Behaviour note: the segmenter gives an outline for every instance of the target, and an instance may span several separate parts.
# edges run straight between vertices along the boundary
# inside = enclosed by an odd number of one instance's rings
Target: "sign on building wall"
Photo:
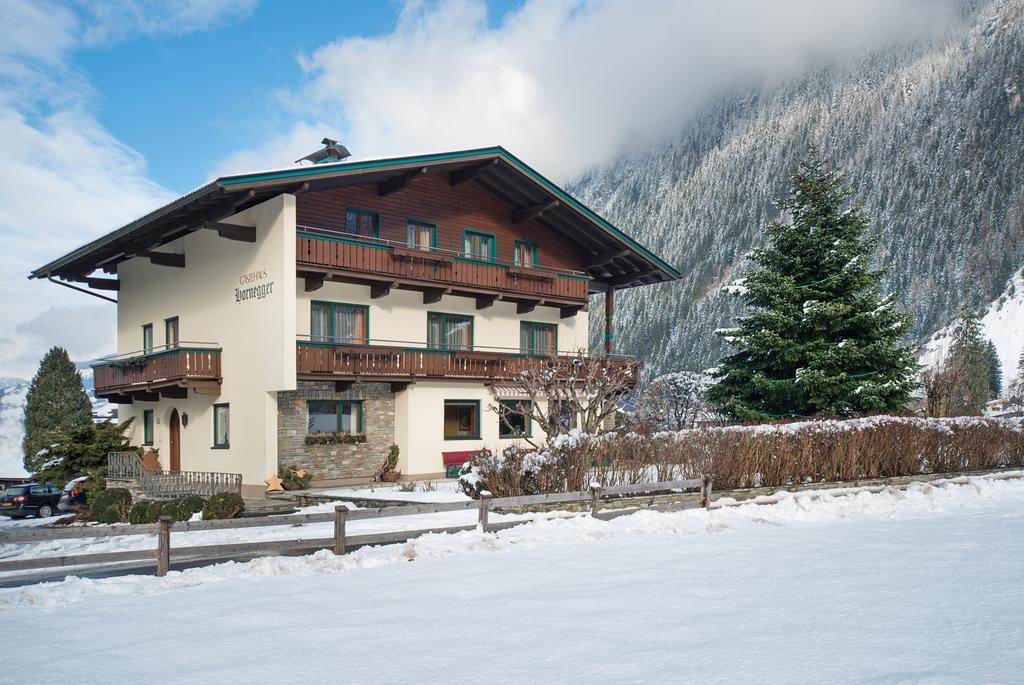
[[[274,282],[270,280],[267,270],[262,269],[242,274],[239,279],[239,287],[235,289],[235,303],[238,304],[247,301],[264,299],[272,294]]]

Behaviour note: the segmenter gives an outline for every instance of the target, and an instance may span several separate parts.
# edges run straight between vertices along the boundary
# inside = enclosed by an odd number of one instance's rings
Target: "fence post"
[[[710,508],[711,500],[712,486],[713,482],[711,478],[703,477],[701,484],[701,506],[706,509]]]
[[[591,507],[590,516],[596,518],[598,514],[599,502],[601,491],[601,484],[593,481],[590,485],[591,491]]]
[[[161,577],[165,576],[169,570],[170,558],[170,532],[173,518],[169,516],[160,516],[159,521],[158,543],[157,558],[157,565],[156,576]]]
[[[335,507],[334,530],[334,545],[333,550],[335,555],[342,555],[346,553],[346,534],[347,508],[341,504]]]
[[[480,527],[483,532],[487,532],[489,507],[492,496],[490,492],[486,491],[480,493],[480,500],[479,517],[478,522]]]

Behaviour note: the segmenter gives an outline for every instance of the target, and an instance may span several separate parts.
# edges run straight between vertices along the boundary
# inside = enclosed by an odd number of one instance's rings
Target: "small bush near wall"
[[[202,510],[203,520],[220,519],[227,519],[234,518],[244,512],[244,502],[238,493],[219,493],[208,498]]]
[[[362,434],[336,433],[317,433],[305,435],[304,443],[308,445],[327,445],[350,444],[365,443],[367,440],[366,435]]]
[[[645,434],[630,432],[611,433],[594,437],[576,432],[555,437],[542,449],[533,453],[511,447],[500,453],[483,452],[460,471],[460,483],[471,497],[486,489],[497,497],[584,490],[595,479],[605,485],[634,484],[703,477],[712,477],[717,488],[780,486],[810,482],[836,481],[1024,466],[1024,419],[990,419],[970,417],[931,419],[912,417],[878,416],[851,420],[829,420],[708,428]]]
[[[129,515],[129,523],[134,524],[144,524],[155,523],[160,519],[165,502],[155,500],[151,501],[139,501],[132,505]]]
[[[131,494],[127,489],[119,488],[98,490],[90,498],[90,508],[93,518],[100,523],[114,523],[128,521],[131,505]]]

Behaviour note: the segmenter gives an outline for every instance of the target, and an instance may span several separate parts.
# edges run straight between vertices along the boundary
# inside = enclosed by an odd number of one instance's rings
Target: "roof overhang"
[[[30,273],[30,278],[59,278],[79,282],[95,269],[113,270],[117,263],[174,240],[285,192],[294,194],[336,187],[374,183],[400,185],[419,175],[451,174],[452,182],[472,182],[509,207],[512,213],[529,219],[578,247],[595,290],[615,289],[678,279],[679,272],[647,249],[501,147],[488,148],[356,162],[345,162],[222,177]]]

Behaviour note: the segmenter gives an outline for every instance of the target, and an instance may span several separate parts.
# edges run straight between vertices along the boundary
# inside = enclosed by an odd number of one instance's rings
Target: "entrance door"
[[[180,472],[180,424],[179,415],[176,408],[172,410],[169,421],[169,449],[170,453],[169,470],[173,472]]]

